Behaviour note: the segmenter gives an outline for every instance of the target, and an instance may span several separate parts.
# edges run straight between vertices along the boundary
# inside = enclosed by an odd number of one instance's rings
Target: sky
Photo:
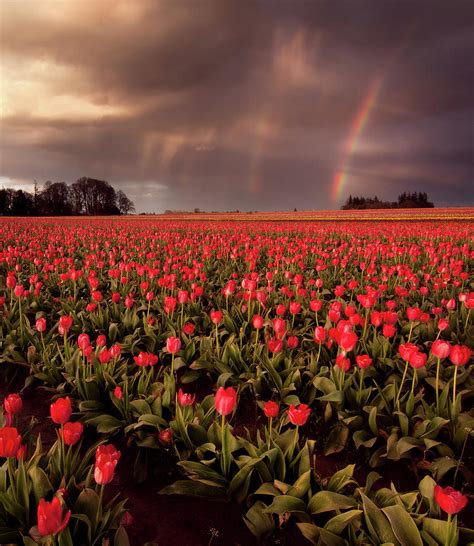
[[[339,208],[348,195],[377,195],[380,199],[395,200],[404,190],[425,191],[437,206],[474,205],[474,84],[472,62],[474,47],[474,1],[468,0],[0,0],[0,186],[30,189],[35,179],[40,185],[47,180],[73,182],[83,176],[107,180],[134,200],[137,212],[161,212],[165,210],[293,210]]]

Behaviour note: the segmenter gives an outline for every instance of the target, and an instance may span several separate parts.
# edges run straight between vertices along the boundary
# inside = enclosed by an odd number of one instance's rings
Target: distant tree
[[[16,192],[10,188],[0,189],[0,214],[5,215],[10,214],[14,196]]]
[[[58,216],[71,215],[73,211],[73,206],[70,198],[71,194],[70,187],[64,182],[55,182],[47,181],[44,186],[44,188],[37,198],[37,205],[42,214],[52,216]]]
[[[117,198],[117,204],[120,214],[128,214],[132,212],[135,212],[135,208],[134,204],[126,195],[122,190],[118,190],[116,194]]]
[[[32,195],[27,192],[22,190],[19,190],[14,193],[13,199],[11,205],[11,211],[10,211],[13,216],[28,216],[32,214],[33,206],[33,199]]]
[[[424,192],[404,192],[398,196],[398,201],[396,202],[381,201],[376,195],[375,198],[359,196],[353,196],[351,194],[342,207],[343,210],[358,209],[377,209],[400,208],[430,208],[434,207],[434,204],[428,200],[428,195]]]

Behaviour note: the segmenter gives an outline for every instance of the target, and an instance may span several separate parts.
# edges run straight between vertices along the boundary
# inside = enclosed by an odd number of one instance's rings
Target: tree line
[[[9,188],[0,189],[0,215],[23,216],[58,216],[81,215],[113,215],[128,214],[135,211],[134,204],[122,190],[117,191],[106,181],[83,177],[70,185],[64,182],[55,182],[47,181],[41,190],[35,182],[33,193]]]
[[[383,201],[379,200],[377,196],[373,197],[353,196],[351,194],[342,207],[343,210],[362,209],[386,209],[409,208],[433,208],[434,204],[428,200],[428,195],[424,192],[404,192],[398,196],[398,200],[395,202]]]

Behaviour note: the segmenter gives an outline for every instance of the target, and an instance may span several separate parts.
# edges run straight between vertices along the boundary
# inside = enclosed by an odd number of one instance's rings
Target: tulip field
[[[174,545],[345,545],[446,546],[474,544],[474,278],[473,211],[429,210],[429,219],[420,213],[342,214],[340,218],[307,215],[207,217],[48,218],[36,219],[0,218],[0,544],[80,546]]]

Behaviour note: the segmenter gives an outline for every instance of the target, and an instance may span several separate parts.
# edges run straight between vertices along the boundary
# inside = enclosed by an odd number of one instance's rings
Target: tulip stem
[[[398,390],[396,399],[395,404],[398,408],[399,410],[399,400],[402,389],[403,386],[405,381],[409,363],[408,360],[407,360],[405,364],[405,367],[400,386]]]
[[[271,416],[269,419],[269,424],[268,441],[268,450],[270,450],[271,444],[272,427],[272,423],[273,419]]]
[[[467,328],[470,317],[471,308],[470,310],[469,308],[467,315],[464,327],[464,331],[467,332]]]
[[[63,475],[65,475],[66,468],[65,457],[64,436],[64,424],[61,424],[60,448],[61,458],[61,467]]]
[[[102,518],[102,506],[104,490],[104,485],[103,482],[100,486],[99,496],[99,500],[97,512],[96,525],[96,532],[99,525],[99,523]]]
[[[436,411],[439,416],[439,386],[440,366],[440,359],[438,356],[437,360],[436,377]]]
[[[221,449],[222,447],[222,469],[225,477],[227,478],[228,472],[229,471],[227,457],[227,444],[226,439],[225,420],[225,416],[226,415],[222,414],[221,421],[221,430],[222,438],[221,442],[222,444]]]
[[[446,535],[445,544],[445,546],[450,546],[451,530],[451,523],[452,515],[450,514],[448,514],[447,523],[447,527],[448,527]]]
[[[458,368],[456,365],[455,367],[453,379],[453,395],[452,408],[452,412],[453,422],[455,421],[456,417],[456,390],[457,384],[456,386],[457,380],[457,374]]]
[[[453,480],[453,488],[455,488],[456,482],[457,477],[460,465],[461,465],[464,454],[465,449],[466,447],[467,441],[472,431],[472,429],[467,429],[466,432],[467,432],[464,440],[462,449],[459,460],[458,460]]]
[[[362,393],[364,374],[364,369],[361,368],[360,370],[359,377],[359,404],[361,404],[362,398]]]

